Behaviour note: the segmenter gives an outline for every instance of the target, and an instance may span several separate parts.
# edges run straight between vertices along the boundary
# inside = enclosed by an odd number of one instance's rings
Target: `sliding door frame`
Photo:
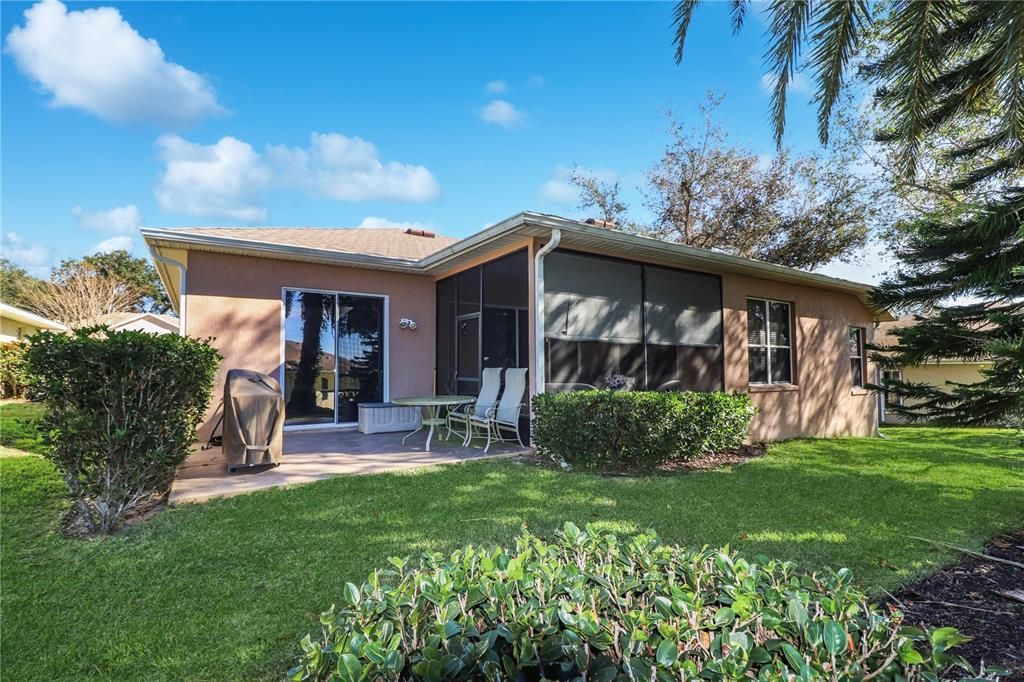
[[[390,302],[389,295],[354,291],[334,290],[295,286],[282,286],[279,300],[280,305],[279,326],[280,331],[279,366],[279,383],[283,397],[286,384],[285,380],[286,364],[285,352],[286,344],[286,322],[284,298],[287,292],[304,292],[335,296],[335,327],[333,348],[335,357],[334,380],[334,420],[330,423],[284,425],[284,429],[297,431],[336,428],[349,428],[357,425],[357,422],[338,422],[339,409],[340,373],[341,362],[338,353],[338,296],[347,296],[383,299],[383,332],[382,339],[383,385],[382,396],[383,402],[390,402],[390,333],[389,326],[390,312],[389,308]]]

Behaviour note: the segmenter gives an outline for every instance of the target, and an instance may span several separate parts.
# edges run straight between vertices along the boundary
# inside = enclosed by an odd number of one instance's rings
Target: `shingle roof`
[[[98,324],[105,324],[115,329],[141,318],[148,318],[154,322],[169,329],[173,330],[178,328],[178,318],[165,314],[130,312],[117,312],[100,315],[95,318],[91,323]]]
[[[330,250],[347,253],[355,253],[410,260],[419,260],[454,243],[459,240],[438,235],[431,237],[409,234],[402,229],[390,228],[317,228],[309,227],[295,228],[277,227],[250,228],[204,227],[175,229],[176,233],[247,240],[264,243]]]

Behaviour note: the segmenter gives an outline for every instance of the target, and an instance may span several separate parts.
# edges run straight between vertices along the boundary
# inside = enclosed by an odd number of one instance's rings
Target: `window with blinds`
[[[793,356],[792,352],[791,309],[789,303],[764,299],[748,299],[747,304],[748,350],[748,375],[750,384],[791,384],[793,378],[792,374]]]

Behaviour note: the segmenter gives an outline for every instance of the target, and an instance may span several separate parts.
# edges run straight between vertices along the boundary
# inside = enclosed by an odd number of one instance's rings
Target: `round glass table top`
[[[397,398],[390,401],[398,405],[419,406],[456,405],[473,402],[477,399],[473,396],[453,395],[437,395],[433,396],[417,396]]]

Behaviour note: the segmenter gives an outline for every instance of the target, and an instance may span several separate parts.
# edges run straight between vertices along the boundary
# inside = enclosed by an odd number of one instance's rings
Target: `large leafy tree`
[[[732,142],[724,128],[713,119],[721,98],[711,95],[701,108],[703,123],[691,129],[670,118],[670,139],[661,157],[647,173],[644,185],[639,188],[651,219],[642,222],[630,217],[628,205],[619,197],[619,185],[578,171],[569,176],[580,192],[582,210],[596,210],[603,219],[630,231],[701,248],[714,249],[792,267],[812,269],[836,259],[850,260],[865,244],[874,210],[869,184],[847,170],[855,160],[848,145],[833,150],[828,158],[817,154],[793,155],[783,151],[766,161],[760,153]]]
[[[0,300],[10,305],[25,309],[31,309],[32,300],[31,291],[43,282],[15,264],[5,258],[0,258]]]
[[[88,255],[78,259],[65,259],[53,272],[50,279],[59,284],[71,278],[84,275],[108,278],[126,286],[133,294],[134,298],[131,303],[131,309],[136,312],[167,313],[170,309],[170,303],[156,270],[148,259],[134,257],[123,249],[98,254]]]
[[[1024,2],[902,1],[880,4],[826,0],[776,0],[770,4],[765,61],[775,80],[771,112],[776,141],[782,143],[788,83],[799,68],[812,70],[817,81],[818,131],[821,143],[828,143],[833,113],[859,47],[867,37],[874,37],[879,52],[861,66],[860,73],[875,89],[875,101],[884,118],[876,139],[893,149],[899,175],[907,180],[920,176],[923,156],[962,163],[961,171],[939,183],[951,194],[948,200],[922,210],[906,221],[905,241],[898,254],[903,266],[880,286],[874,297],[881,305],[918,311],[918,325],[895,332],[897,343],[878,359],[897,366],[946,359],[990,359],[994,364],[979,383],[941,387],[889,381],[884,388],[917,401],[901,411],[912,419],[927,417],[942,422],[967,424],[1024,420],[1024,192],[1019,181],[1024,162]],[[682,0],[675,11],[676,60],[681,62],[686,36],[697,0]],[[741,28],[748,2],[731,0],[735,29]],[[810,58],[800,62],[805,49]]]

